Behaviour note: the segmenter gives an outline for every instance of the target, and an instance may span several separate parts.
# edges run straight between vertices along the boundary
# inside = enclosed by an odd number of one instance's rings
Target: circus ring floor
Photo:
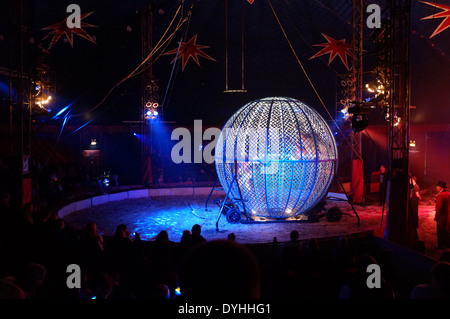
[[[354,205],[356,214],[349,202],[327,197],[325,208],[336,206],[340,208],[343,214],[339,221],[333,222],[324,217],[317,222],[259,222],[231,224],[227,222],[226,218],[222,215],[216,227],[220,207],[213,203],[213,199],[224,199],[225,193],[215,190],[207,204],[207,211],[205,207],[211,188],[198,189],[192,188],[179,188],[177,189],[144,189],[94,197],[70,204],[59,211],[59,217],[63,218],[66,224],[78,229],[83,228],[87,223],[92,221],[96,223],[99,231],[106,236],[112,236],[118,224],[126,224],[130,233],[138,232],[142,240],[152,241],[160,231],[164,230],[168,232],[170,240],[178,242],[184,230],[190,230],[194,224],[202,225],[202,234],[207,240],[226,239],[229,233],[235,233],[237,242],[250,244],[257,243],[271,243],[276,236],[279,242],[288,241],[291,230],[298,230],[301,240],[312,238],[323,238],[358,235],[367,232],[373,232],[374,236],[383,237],[385,222],[385,213],[382,219],[382,208],[377,205]],[[436,228],[434,220],[434,207],[430,205],[421,205],[419,209],[419,226],[418,231],[419,239],[425,242],[426,254],[430,257],[437,259],[442,251],[436,249]]]

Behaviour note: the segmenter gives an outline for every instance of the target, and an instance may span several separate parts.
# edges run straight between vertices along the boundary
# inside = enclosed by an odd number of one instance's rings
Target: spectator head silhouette
[[[10,208],[11,204],[11,194],[9,192],[5,191],[0,194],[0,205],[1,207]]]
[[[434,266],[431,271],[432,278],[432,282],[438,284],[448,293],[450,293],[450,262],[441,261],[434,265]]]
[[[151,298],[154,299],[170,299],[171,295],[169,287],[166,284],[162,283],[157,283],[152,287],[152,291]]]
[[[443,251],[439,257],[439,261],[446,262],[450,262],[450,250],[446,250],[444,251]]]
[[[370,255],[366,254],[365,254],[358,257],[356,263],[356,274],[360,277],[365,279],[367,276],[367,267],[372,264],[378,264],[378,263],[374,257]]]
[[[290,239],[293,241],[297,241],[299,238],[299,234],[297,230],[292,230],[290,234]]]
[[[195,226],[194,224],[191,230],[192,235],[200,235],[201,233],[201,226],[199,224],[195,224]]]
[[[181,241],[186,241],[191,235],[191,231],[189,230],[184,230],[182,234],[182,236],[180,240]]]
[[[20,286],[27,296],[29,296],[35,293],[43,283],[45,279],[47,271],[43,265],[35,263],[28,263],[20,270],[16,278],[16,283]]]
[[[117,226],[114,237],[119,238],[127,238],[129,235],[127,228],[127,226],[125,224],[121,224]]]
[[[165,230],[163,230],[159,232],[156,238],[157,241],[168,241],[169,239],[168,232]]]
[[[343,236],[339,238],[338,243],[338,247],[340,248],[344,248],[348,247],[348,238]]]
[[[234,241],[226,240],[213,240],[198,245],[188,252],[180,263],[179,274],[181,294],[181,298],[190,299],[258,299],[260,295],[260,273],[259,266],[255,257],[251,251],[246,247]]]
[[[89,222],[85,227],[85,234],[90,237],[93,237],[97,235],[97,226],[95,222]]]

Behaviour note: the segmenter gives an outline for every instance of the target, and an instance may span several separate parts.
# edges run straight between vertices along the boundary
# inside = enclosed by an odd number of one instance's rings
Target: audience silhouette
[[[381,278],[381,286],[376,288],[371,287],[367,284],[368,276],[368,266],[373,264],[378,265],[378,264],[374,257],[369,255],[362,255],[358,257],[356,264],[356,271],[355,273],[346,284],[343,285],[340,291],[339,296],[340,299],[394,299],[394,292],[392,288],[389,283],[388,284],[382,276]]]
[[[431,270],[431,282],[426,284],[421,284],[414,287],[411,293],[411,299],[450,299],[450,263],[445,261],[441,261],[435,264]]]
[[[214,241],[200,243],[189,252],[181,262],[179,271],[180,279],[181,297],[188,299],[258,299],[260,296],[260,276],[258,263],[251,251],[241,244],[228,240],[212,240]]]
[[[202,235],[202,225],[194,224],[191,229],[183,231],[181,239],[177,242],[170,239],[167,230],[161,230],[153,240],[147,241],[141,240],[138,233],[133,239],[126,224],[118,225],[112,237],[100,234],[94,221],[79,230],[69,226],[45,209],[37,209],[28,204],[13,220],[13,212],[8,205],[8,196],[4,196],[2,215],[7,220],[14,221],[21,236],[14,237],[7,228],[0,238],[0,298],[15,299],[36,299],[57,298],[80,299],[138,299],[240,299],[277,298],[391,299],[396,298],[393,285],[398,284],[389,280],[394,277],[385,272],[381,289],[367,289],[367,265],[379,261],[384,270],[389,269],[392,259],[383,258],[386,254],[376,251],[370,237],[359,242],[345,237],[323,246],[318,238],[300,240],[298,230],[291,230],[288,241],[277,241],[287,234],[281,234],[268,246],[237,243],[235,233],[230,233],[222,239],[207,241]],[[449,298],[449,253],[443,253],[440,260],[432,270],[430,283],[410,286],[410,298]],[[71,290],[66,285],[66,266],[71,263],[80,264],[82,271],[81,288]]]

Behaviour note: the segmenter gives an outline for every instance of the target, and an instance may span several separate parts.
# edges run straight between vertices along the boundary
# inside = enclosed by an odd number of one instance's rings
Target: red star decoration
[[[50,50],[54,44],[59,40],[62,35],[65,35],[69,42],[72,48],[73,46],[73,35],[76,34],[94,43],[95,41],[82,27],[97,27],[97,26],[83,22],[81,20],[92,14],[94,12],[90,12],[81,15],[80,18],[80,28],[69,28],[67,25],[67,18],[61,22],[45,27],[40,30],[52,30],[48,35],[43,38],[45,39],[53,34],[53,35],[49,48]]]
[[[448,6],[437,4],[421,1],[423,3],[427,4],[436,8],[438,8],[444,10],[436,14],[422,18],[421,20],[429,19],[444,18],[444,19],[436,29],[430,37],[431,38],[435,36],[446,29],[450,27],[450,6]]]
[[[209,46],[200,45],[196,44],[197,34],[196,34],[187,42],[179,42],[179,48],[174,49],[163,54],[163,55],[178,54],[171,63],[175,62],[177,59],[182,58],[182,71],[184,71],[186,65],[190,58],[191,58],[196,62],[199,67],[200,65],[199,61],[197,56],[200,56],[213,61],[217,61],[211,57],[207,54],[202,51],[202,49],[209,48]]]
[[[327,43],[317,44],[313,46],[320,46],[325,47],[309,59],[312,59],[326,54],[330,54],[328,65],[334,60],[336,56],[340,56],[339,57],[347,69],[349,70],[348,64],[347,55],[351,55],[351,51],[352,45],[345,43],[345,39],[339,40],[334,39],[322,33],[322,34],[328,42]]]

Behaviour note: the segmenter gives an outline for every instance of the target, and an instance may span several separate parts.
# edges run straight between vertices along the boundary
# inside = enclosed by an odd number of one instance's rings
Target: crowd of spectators
[[[45,299],[182,299],[270,299],[274,298],[293,299],[394,299],[404,297],[404,291],[408,292],[408,298],[449,297],[450,292],[448,256],[443,253],[443,259],[431,270],[431,280],[417,286],[405,287],[398,282],[387,252],[379,250],[369,238],[354,240],[344,237],[326,244],[314,238],[300,241],[296,230],[290,232],[290,241],[279,243],[275,237],[273,243],[261,244],[241,244],[235,234],[228,234],[221,240],[208,241],[201,235],[201,226],[197,224],[190,229],[184,231],[179,241],[172,241],[164,229],[151,241],[140,240],[139,234],[131,234],[125,224],[118,225],[113,237],[99,235],[95,222],[88,223],[83,230],[67,226],[63,220],[51,214],[45,209],[38,209],[28,204],[20,211],[13,211],[8,204],[8,198],[3,198],[1,212],[3,229],[0,233],[0,298]],[[379,264],[382,270],[381,289],[370,289],[367,285],[367,268],[368,264]],[[66,268],[73,263],[81,268],[80,287],[69,288],[67,283],[70,273]]]

